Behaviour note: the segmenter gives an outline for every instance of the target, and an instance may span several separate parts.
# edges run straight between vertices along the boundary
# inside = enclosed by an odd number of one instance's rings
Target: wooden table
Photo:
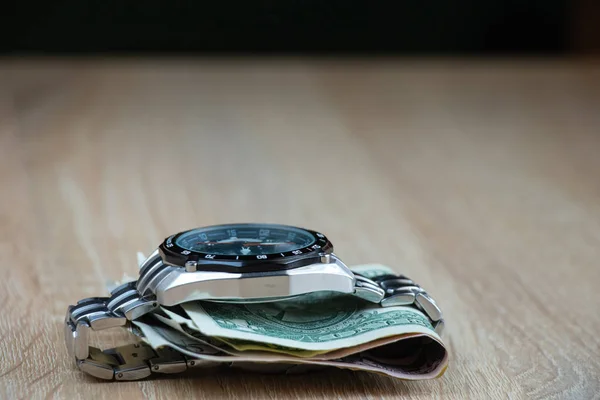
[[[537,60],[522,61],[400,60],[121,60],[92,59],[87,61],[3,60],[0,69],[0,355],[0,398],[274,398],[527,398],[600,398],[600,371],[600,64],[592,62]],[[120,383],[102,383],[79,372],[65,354],[62,324],[66,307],[80,298],[105,294],[105,282],[136,274],[136,251],[150,252],[167,235],[192,227],[238,221],[269,221],[319,228],[335,241],[337,253],[349,264],[376,262],[387,264],[417,280],[436,297],[448,320],[445,338],[451,352],[450,368],[442,379],[406,383],[364,373],[330,370],[297,377],[233,372]]]

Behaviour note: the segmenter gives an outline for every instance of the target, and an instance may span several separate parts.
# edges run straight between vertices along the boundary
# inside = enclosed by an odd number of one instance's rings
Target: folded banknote
[[[170,348],[190,358],[201,360],[209,365],[225,364],[261,371],[299,372],[318,367],[334,367],[378,373],[400,379],[415,380],[439,377],[445,372],[448,362],[448,353],[443,341],[433,328],[428,318],[419,309],[408,306],[382,307],[353,296],[326,292],[319,292],[292,299],[274,302],[245,304],[202,301],[189,302],[173,307],[161,307],[133,322],[128,328],[154,349]],[[351,268],[362,275],[371,278],[394,272],[387,267],[375,263]]]

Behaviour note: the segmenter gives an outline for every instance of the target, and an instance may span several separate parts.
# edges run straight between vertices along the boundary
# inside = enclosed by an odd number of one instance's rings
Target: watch
[[[438,334],[442,332],[444,325],[441,311],[432,298],[418,285],[403,275],[385,274],[370,278],[351,271],[333,252],[333,245],[324,234],[311,230],[285,225],[251,223],[219,225],[193,229],[170,236],[141,264],[137,281],[125,283],[112,291],[110,296],[86,298],[68,307],[64,324],[66,345],[70,357],[81,371],[102,379],[132,380],[144,378],[154,372],[172,373],[207,364],[202,360],[194,360],[170,349],[153,349],[141,342],[103,351],[89,345],[89,332],[115,327],[122,327],[161,306],[173,306],[190,301],[237,302],[267,302],[284,300],[319,291],[345,293],[385,307],[403,305],[417,308],[427,316]]]

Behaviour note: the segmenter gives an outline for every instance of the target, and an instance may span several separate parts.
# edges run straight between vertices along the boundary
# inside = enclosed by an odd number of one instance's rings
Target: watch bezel
[[[177,240],[180,236],[197,229],[213,228],[220,227],[224,228],[249,224],[226,224],[195,228],[177,233],[166,238],[159,247],[159,252],[164,262],[174,266],[185,267],[186,263],[191,262],[196,264],[196,269],[200,271],[235,272],[268,272],[296,268],[313,263],[324,254],[329,254],[333,252],[333,245],[324,234],[309,229],[288,225],[255,223],[254,225],[262,225],[274,227],[300,229],[312,235],[315,241],[311,245],[291,251],[273,254],[249,255],[223,255],[207,253],[186,249],[176,244]]]

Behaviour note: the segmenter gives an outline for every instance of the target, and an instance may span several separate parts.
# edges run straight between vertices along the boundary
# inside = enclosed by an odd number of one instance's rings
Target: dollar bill
[[[297,357],[307,357],[319,360],[326,360],[339,358],[387,345],[398,341],[420,335],[415,333],[405,333],[386,337],[365,343],[334,350],[304,351],[292,348],[265,343],[229,339],[225,340],[222,338],[208,337],[204,335],[195,327],[192,329],[188,328],[193,324],[193,322],[167,309],[163,309],[165,315],[171,318],[166,318],[159,315],[154,315],[160,322],[177,330],[200,340],[214,347],[218,347],[223,352],[234,355],[241,354],[240,351],[245,352],[252,351],[252,354],[277,353],[281,353],[291,355]]]
[[[286,365],[290,367],[300,364],[304,364],[333,367],[379,373],[396,378],[409,380],[428,379],[440,376],[445,370],[447,363],[447,353],[441,344],[432,341],[426,346],[410,346],[418,352],[406,363],[390,364],[367,352],[363,352],[332,360],[322,360],[304,359],[282,354],[258,354],[251,352],[245,352],[230,354],[223,352],[214,352],[214,348],[193,337],[166,325],[154,323],[147,317],[141,320],[133,322],[140,330],[145,341],[153,348],[169,347],[176,350],[189,357],[202,360],[206,362],[227,364],[234,363],[254,363],[261,364],[270,363]],[[415,335],[412,339],[419,339],[426,335]],[[432,351],[427,351],[428,346],[432,346]]]
[[[238,340],[272,344],[294,349],[312,351],[329,351],[359,345],[383,338],[408,333],[421,333],[442,341],[434,331],[429,319],[421,312],[414,308],[402,306],[384,308],[353,296],[336,296],[326,301],[316,300],[309,295],[293,301],[285,301],[268,303],[242,304],[204,302],[189,302],[181,305],[200,332],[207,336],[231,340]]]
[[[411,318],[418,318],[419,327],[413,327],[411,332],[433,334],[429,320],[418,310],[408,307],[390,308],[383,310],[378,306],[353,297],[320,292],[291,301],[257,304],[247,306],[238,304],[229,306],[219,303],[190,303],[184,306],[188,313],[177,307],[178,313],[164,307],[164,313],[180,325],[214,338],[240,351],[259,350],[284,353],[300,357],[314,357],[322,355],[321,359],[330,359],[333,349],[347,349],[335,354],[354,354],[358,348],[367,349],[396,341],[399,335],[405,335],[408,326],[398,330],[399,326],[409,322]],[[265,337],[265,330],[269,329],[283,336],[287,336],[293,331],[300,331],[306,341],[313,344],[323,338],[310,338],[309,334],[322,334],[323,330],[345,328],[346,332],[329,332],[333,336],[339,336],[347,339],[337,341],[328,339],[319,349],[296,348],[294,343],[283,343],[276,339]],[[352,267],[353,271],[370,278],[395,273],[389,268],[380,264],[368,264]],[[225,327],[235,326],[237,332],[210,331],[211,321],[220,320]],[[371,335],[363,335],[362,340],[357,340],[348,333],[353,329],[371,330]],[[257,327],[261,334],[253,337],[239,324]],[[206,309],[218,310],[214,318],[207,318]],[[307,323],[317,326],[317,332],[308,332],[310,328]],[[375,326],[384,324],[388,329],[375,331]],[[370,320],[365,319],[368,313],[380,315]],[[404,321],[395,321],[399,314],[403,314]],[[202,315],[192,310],[200,307]],[[233,311],[227,316],[221,315],[228,310]],[[251,320],[242,321],[240,314]],[[189,316],[196,316],[196,324]],[[363,327],[355,322],[360,319]],[[337,313],[337,319],[330,317]],[[349,318],[353,313],[355,318]],[[421,328],[426,327],[425,332]]]
[[[288,354],[298,357],[314,357],[321,354],[330,352],[327,350],[304,350],[282,346],[270,343],[260,342],[255,342],[247,340],[228,339],[221,337],[212,337],[216,340],[236,350],[243,351],[249,351],[253,350],[262,351],[267,351]],[[198,337],[203,334],[191,319],[185,317],[166,308],[162,308],[162,313],[164,314],[181,327],[188,333],[191,331],[192,336]]]
[[[241,304],[206,302],[189,302],[173,308],[162,308],[134,323],[140,336],[153,348],[169,347],[209,365],[224,363],[228,365],[249,366],[258,371],[276,369],[288,372],[326,366],[373,372],[408,380],[435,378],[442,375],[447,367],[448,357],[447,350],[426,316],[415,308],[403,306],[384,308],[352,296],[320,292],[291,300],[256,304]],[[395,273],[389,268],[379,264],[355,266],[352,270],[368,278]]]

